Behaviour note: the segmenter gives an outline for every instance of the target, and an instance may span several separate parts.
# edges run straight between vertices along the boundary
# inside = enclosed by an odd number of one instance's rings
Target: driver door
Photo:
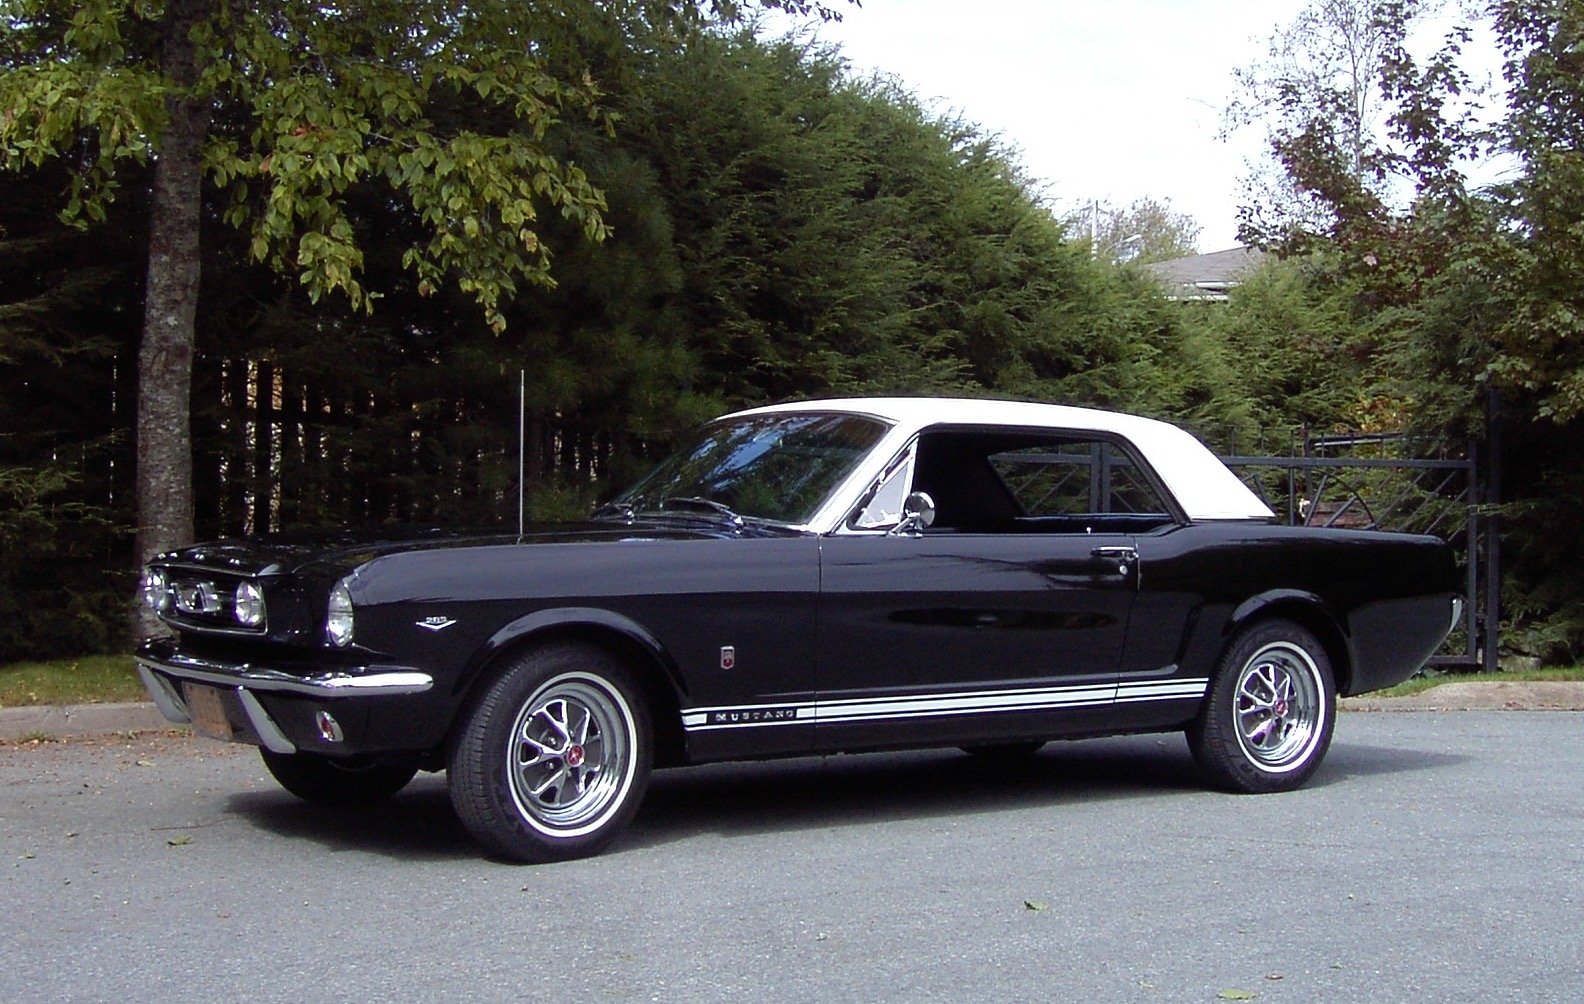
[[[1169,522],[1168,514],[1112,513],[1116,507],[1155,509],[1159,502],[1135,498],[1136,467],[1116,443],[1040,430],[928,429],[844,531],[821,541],[817,744],[822,748],[852,749],[914,744],[971,744],[1102,730],[1110,717],[1139,577],[1134,533],[1152,517]],[[936,522],[917,532],[889,533],[906,493],[893,484],[899,480],[935,501]]]

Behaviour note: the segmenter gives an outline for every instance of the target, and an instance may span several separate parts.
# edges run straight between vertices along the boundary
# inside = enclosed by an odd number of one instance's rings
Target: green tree
[[[1370,413],[1376,406],[1369,396],[1371,381],[1357,349],[1363,335],[1354,312],[1358,296],[1356,285],[1327,278],[1325,261],[1270,259],[1233,289],[1227,304],[1188,304],[1230,358],[1240,360],[1235,377],[1239,407],[1225,417],[1230,421],[1249,420],[1256,429],[1273,431],[1304,427],[1318,434],[1347,429],[1377,432],[1398,432],[1394,414],[1380,418]]]
[[[1169,201],[1144,197],[1120,207],[1106,201],[1093,201],[1067,214],[1064,221],[1069,232],[1076,234],[1088,233],[1095,254],[1105,260],[1117,263],[1147,264],[1195,254],[1202,227],[1190,216],[1173,210]]]
[[[11,178],[0,206],[0,661],[22,657],[49,657],[103,649],[122,635],[132,583],[124,556],[128,553],[130,445],[124,431],[130,414],[130,354],[135,352],[142,229],[127,200],[112,208],[111,224],[102,234],[88,235],[60,223],[55,213],[63,172],[54,169]]]
[[[1498,444],[1503,458],[1505,603],[1517,622],[1512,643],[1547,659],[1576,659],[1584,647],[1584,578],[1568,550],[1555,544],[1584,534],[1576,500],[1584,488],[1584,297],[1584,1],[1502,0],[1485,9],[1505,57],[1505,102],[1487,126],[1473,119],[1462,49],[1470,35],[1466,26],[1450,30],[1440,51],[1419,59],[1407,51],[1402,27],[1419,4],[1379,1],[1373,23],[1384,33],[1373,85],[1380,95],[1385,135],[1370,166],[1398,179],[1411,196],[1394,204],[1349,178],[1336,118],[1319,102],[1280,149],[1287,176],[1324,205],[1330,222],[1309,243],[1323,250],[1323,281],[1353,290],[1354,343],[1376,407],[1394,407],[1419,430],[1444,433],[1452,441],[1485,432],[1487,417],[1499,418]],[[1467,164],[1503,154],[1516,166],[1507,179],[1484,190],[1471,189],[1464,174]]]
[[[360,279],[362,250],[342,205],[354,185],[383,185],[426,225],[424,239],[407,249],[406,264],[433,287],[451,276],[499,324],[499,301],[521,282],[544,282],[549,258],[535,226],[542,206],[576,217],[591,238],[604,236],[600,199],[580,170],[547,154],[540,139],[564,115],[599,115],[596,85],[577,73],[553,17],[530,20],[518,4],[371,3],[349,11],[284,1],[240,7],[211,0],[70,4],[23,0],[5,4],[0,99],[0,148],[10,169],[42,166],[67,156],[77,163],[64,214],[77,222],[102,220],[124,164],[152,164],[148,274],[139,364],[137,441],[139,557],[187,542],[192,536],[190,385],[200,266],[199,211],[205,178],[228,193],[231,223],[249,228],[254,258],[297,272],[313,299],[335,289],[362,307],[373,301]],[[436,102],[466,100],[501,127],[436,133],[432,116]]]
[[[336,291],[364,309],[379,295],[363,283],[365,244],[346,214],[348,192],[361,187],[381,188],[419,223],[402,259],[426,293],[451,283],[475,300],[494,329],[504,327],[501,305],[523,286],[548,283],[550,251],[540,234],[545,211],[567,218],[589,239],[604,238],[603,199],[578,166],[549,152],[545,135],[564,120],[584,118],[608,127],[600,86],[589,71],[587,49],[621,42],[617,14],[686,28],[701,12],[691,0],[647,0],[607,5],[585,0],[526,5],[505,0],[375,0],[346,9],[286,0],[239,6],[214,0],[7,0],[0,9],[0,163],[13,170],[63,161],[75,166],[66,197],[65,217],[84,224],[103,219],[126,165],[152,165],[147,278],[138,380],[138,553],[141,558],[192,538],[191,380],[200,271],[200,209],[206,181],[225,194],[228,222],[249,232],[252,257],[298,277],[313,300]],[[801,0],[765,0],[761,5],[832,16],[831,8]],[[468,123],[438,128],[445,106],[469,106]],[[720,0],[705,9],[735,17],[740,5]]]
[[[1302,243],[1306,235],[1327,234],[1340,222],[1361,217],[1377,218],[1394,199],[1394,180],[1401,156],[1392,123],[1402,110],[1397,100],[1408,96],[1382,84],[1393,62],[1404,57],[1405,40],[1417,22],[1445,6],[1444,0],[1308,0],[1291,22],[1272,33],[1266,57],[1234,72],[1240,88],[1223,116],[1227,132],[1252,127],[1264,131],[1269,158],[1252,161],[1243,180],[1244,201],[1239,211],[1241,240],[1264,246],[1286,241]]]

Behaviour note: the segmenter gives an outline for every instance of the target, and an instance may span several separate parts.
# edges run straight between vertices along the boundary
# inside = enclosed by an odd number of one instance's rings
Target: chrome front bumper
[[[294,753],[299,748],[283,732],[256,697],[255,692],[294,694],[324,699],[348,697],[421,694],[433,688],[432,676],[406,667],[375,665],[359,667],[357,672],[339,671],[300,676],[249,664],[224,663],[175,652],[173,640],[158,639],[144,644],[135,655],[137,671],[149,695],[167,721],[184,724],[193,721],[179,683],[189,681],[234,691],[254,733],[265,748],[277,753]]]

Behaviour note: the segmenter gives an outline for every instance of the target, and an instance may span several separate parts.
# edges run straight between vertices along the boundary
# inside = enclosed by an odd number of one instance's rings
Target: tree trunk
[[[174,90],[167,100],[169,121],[159,146],[153,174],[145,312],[138,372],[137,456],[136,489],[138,515],[137,552],[140,563],[160,552],[191,543],[193,536],[192,466],[190,407],[196,308],[199,290],[200,248],[201,153],[211,118],[210,103],[191,94],[199,76],[199,56],[191,37],[193,28],[211,12],[210,0],[169,0],[161,61]],[[140,636],[159,630],[152,614],[140,605],[135,631]]]

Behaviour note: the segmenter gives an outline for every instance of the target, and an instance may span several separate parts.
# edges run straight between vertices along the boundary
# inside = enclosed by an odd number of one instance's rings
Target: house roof
[[[1222,251],[1167,260],[1145,266],[1165,289],[1169,298],[1181,300],[1225,300],[1230,290],[1265,259],[1265,253],[1253,248],[1240,246]]]

